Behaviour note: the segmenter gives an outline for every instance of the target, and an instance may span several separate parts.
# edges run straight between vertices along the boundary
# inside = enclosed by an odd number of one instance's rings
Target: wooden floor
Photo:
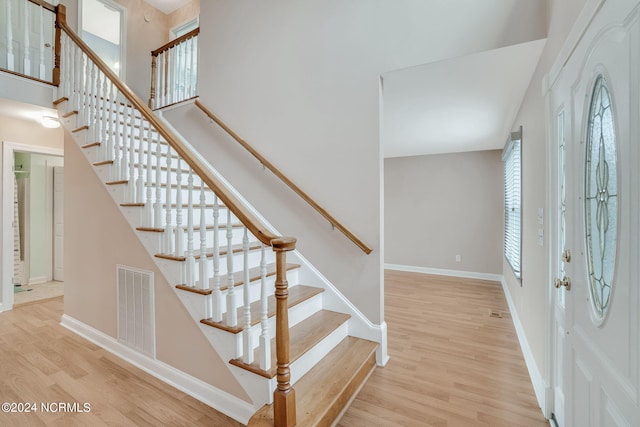
[[[63,298],[56,298],[15,308],[11,312],[0,313],[0,402],[36,403],[37,413],[6,413],[0,410],[0,426],[213,426],[240,426],[240,424],[181,392],[169,386],[63,328],[59,323],[63,310]],[[55,410],[57,402],[75,404],[84,410],[84,403],[90,404],[90,412],[64,413],[44,413],[39,404],[54,404]]]
[[[549,426],[537,405],[500,284],[491,282],[387,271],[386,276],[386,315],[390,361],[385,368],[377,368],[339,423],[340,427],[405,426]],[[0,314],[0,402],[40,402],[90,403],[91,413],[0,413],[0,426],[240,426],[236,422],[68,331],[59,325],[63,307],[62,297],[16,308],[10,312]],[[490,317],[490,310],[503,314],[502,318]]]
[[[338,425],[342,427],[403,426],[545,426],[549,426],[538,407],[501,286],[495,282],[391,271],[385,272],[385,316],[388,328],[388,351],[391,359],[386,367],[376,369]],[[490,317],[490,310],[502,313],[502,318]]]

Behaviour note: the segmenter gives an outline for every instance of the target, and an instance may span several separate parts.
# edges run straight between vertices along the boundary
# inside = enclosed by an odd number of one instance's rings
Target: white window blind
[[[505,256],[512,268],[515,276],[519,279],[521,278],[521,237],[522,233],[521,218],[522,191],[521,182],[521,150],[522,128],[520,131],[512,133],[510,138],[507,142],[502,157],[504,168],[504,250]]]

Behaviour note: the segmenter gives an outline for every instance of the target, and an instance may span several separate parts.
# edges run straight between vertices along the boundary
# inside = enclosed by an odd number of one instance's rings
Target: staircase
[[[295,238],[280,236],[215,170],[160,118],[156,116],[101,62],[66,24],[63,6],[58,9],[58,39],[56,51],[60,53],[59,99],[54,102],[67,132],[80,147],[99,178],[169,283],[174,284],[175,293],[205,336],[251,399],[255,414],[240,421],[253,425],[299,426],[334,425],[375,366],[377,345],[369,322],[295,250]]]

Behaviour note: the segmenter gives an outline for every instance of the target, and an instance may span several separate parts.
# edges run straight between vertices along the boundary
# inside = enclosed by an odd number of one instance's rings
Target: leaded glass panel
[[[586,155],[585,182],[585,228],[589,282],[592,306],[598,319],[604,319],[609,306],[614,275],[617,237],[617,214],[618,210],[617,189],[617,152],[613,114],[610,95],[604,76],[599,76],[594,86],[589,116]]]

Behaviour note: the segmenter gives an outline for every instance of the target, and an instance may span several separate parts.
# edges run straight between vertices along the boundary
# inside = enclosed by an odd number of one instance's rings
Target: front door
[[[551,268],[557,277],[551,285],[554,304],[553,343],[553,412],[559,427],[640,426],[640,267],[640,101],[640,13],[636,1],[609,1],[604,2],[553,83],[549,95],[553,176],[556,196],[554,200],[557,221]]]

